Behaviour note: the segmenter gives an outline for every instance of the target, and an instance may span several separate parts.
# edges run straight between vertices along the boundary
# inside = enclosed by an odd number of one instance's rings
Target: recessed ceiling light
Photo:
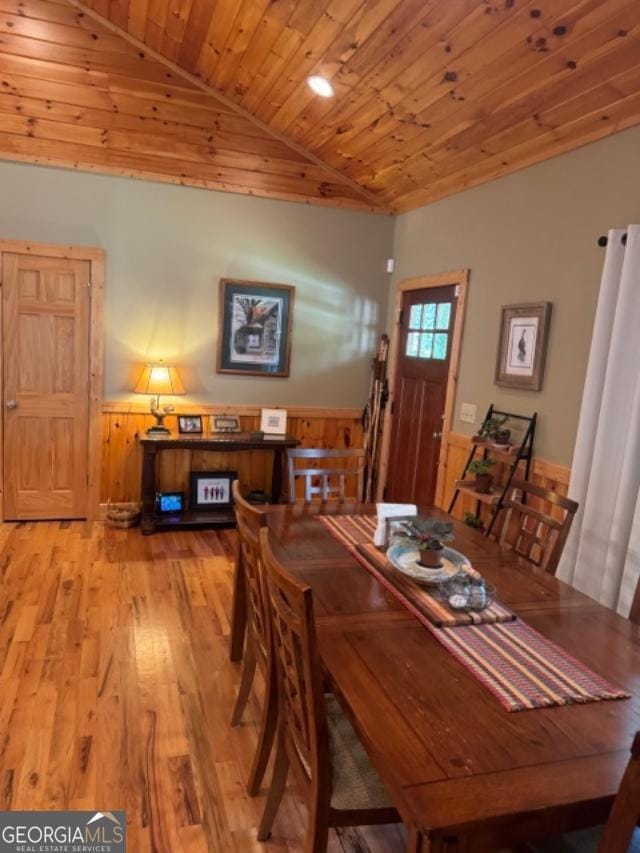
[[[329,80],[321,76],[310,76],[307,81],[311,89],[320,96],[326,98],[332,97],[334,94],[334,90]]]

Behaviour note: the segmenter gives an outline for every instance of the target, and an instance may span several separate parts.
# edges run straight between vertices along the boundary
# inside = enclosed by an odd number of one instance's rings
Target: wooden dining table
[[[372,506],[271,506],[268,521],[274,553],[288,570],[311,586],[321,657],[331,685],[355,728],[408,829],[410,851],[488,851],[605,821],[626,764],[633,735],[640,727],[640,629],[572,587],[539,570],[460,522],[454,521],[455,546],[496,589],[500,600],[531,626],[600,675],[632,694],[630,699],[586,703],[510,713],[443,645],[329,533],[316,517],[319,512],[376,514]],[[232,648],[238,649],[244,629],[240,570],[232,627]],[[435,508],[427,514],[450,518]]]

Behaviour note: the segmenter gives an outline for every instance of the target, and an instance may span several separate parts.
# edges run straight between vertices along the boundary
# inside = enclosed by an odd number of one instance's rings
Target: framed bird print
[[[502,306],[500,337],[496,368],[495,383],[501,386],[526,390],[541,391],[552,305],[549,301],[541,303]]]
[[[218,373],[248,374],[275,377],[287,377],[289,373],[291,338],[295,288],[288,285],[227,279],[220,280],[219,332],[217,368]]]

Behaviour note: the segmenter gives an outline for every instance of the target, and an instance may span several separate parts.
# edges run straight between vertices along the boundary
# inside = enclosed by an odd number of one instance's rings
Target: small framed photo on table
[[[211,415],[210,420],[210,424],[211,432],[216,433],[237,433],[241,431],[240,418],[236,415]]]
[[[203,424],[201,415],[178,415],[178,429],[180,434],[203,434]]]
[[[287,419],[287,411],[282,409],[266,409],[261,409],[261,414],[260,431],[267,435],[283,435],[286,433]]]
[[[232,493],[232,481],[237,478],[237,473],[232,471],[215,471],[211,472],[190,471],[190,510],[221,508],[230,508],[233,502]]]
[[[502,306],[500,335],[495,377],[495,384],[505,387],[527,390],[539,391],[542,387],[546,353],[552,305],[549,301],[541,303]]]

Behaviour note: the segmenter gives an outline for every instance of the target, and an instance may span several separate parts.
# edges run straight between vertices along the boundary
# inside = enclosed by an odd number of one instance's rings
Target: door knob
[[[8,400],[6,403],[6,407],[9,409],[13,409],[17,408],[17,402],[14,400]]]
[[[436,439],[441,438],[442,436],[442,432],[434,432],[433,434],[433,438]]]

